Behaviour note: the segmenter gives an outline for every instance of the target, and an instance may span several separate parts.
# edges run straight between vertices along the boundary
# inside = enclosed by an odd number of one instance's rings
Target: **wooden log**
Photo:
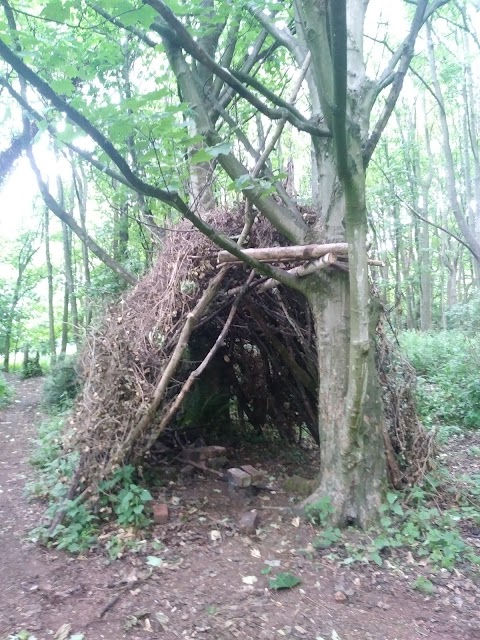
[[[315,244],[280,247],[252,248],[243,250],[245,254],[259,261],[266,262],[304,261],[317,259],[329,253],[338,254],[348,254],[348,243],[331,243],[329,244]],[[217,260],[218,264],[233,263],[240,263],[240,261],[226,250],[218,251]]]
[[[377,259],[368,259],[367,261],[369,266],[375,266],[384,267],[386,266],[384,261]],[[339,261],[345,263],[343,264],[348,264],[348,258],[345,254],[345,256],[341,255],[343,256],[339,256]]]
[[[291,269],[288,272],[294,275],[301,277],[305,276],[326,268],[336,263],[337,257],[335,253],[327,253],[326,255],[305,265],[301,265]],[[280,284],[273,278],[267,280],[257,288],[259,292],[263,292],[269,289],[277,287]]]

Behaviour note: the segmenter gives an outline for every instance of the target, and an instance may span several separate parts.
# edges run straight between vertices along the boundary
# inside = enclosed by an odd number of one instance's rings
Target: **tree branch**
[[[440,230],[446,234],[454,239],[466,248],[467,248],[474,258],[477,258],[477,256],[469,245],[453,232],[440,225],[429,220],[423,216],[406,201],[395,192],[397,199],[401,201],[414,215],[424,222],[431,226]]]
[[[247,3],[246,9],[278,43],[286,48],[294,55],[296,54],[296,43],[289,29],[279,29],[270,19],[259,7],[252,3]]]
[[[402,46],[402,53],[399,59],[399,67],[396,73],[384,108],[363,150],[364,165],[367,166],[392,113],[402,89],[405,77],[413,57],[415,44],[418,34],[426,19],[426,11],[429,0],[418,0],[409,33]],[[448,0],[437,0],[434,6],[447,1]],[[395,59],[397,54],[393,54]]]
[[[154,40],[143,31],[132,25],[126,25],[118,18],[111,15],[96,2],[92,2],[91,0],[87,0],[86,4],[108,22],[119,28],[131,33],[148,46],[154,48],[160,43]]]
[[[319,137],[328,137],[331,133],[317,127],[311,123],[300,114],[295,115],[285,108],[273,109],[268,107],[244,86],[243,82],[236,78],[234,74],[240,72],[232,72],[220,65],[210,56],[202,48],[191,36],[183,25],[169,8],[160,0],[143,0],[149,5],[153,7],[176,33],[176,46],[180,45],[185,51],[232,87],[237,93],[262,113],[273,120],[279,120],[285,117],[294,126],[298,129]],[[279,99],[273,94],[269,94],[277,100]],[[251,82],[257,82],[249,77]],[[262,92],[268,91],[264,87]],[[155,29],[155,24],[151,27]]]
[[[84,230],[68,212],[64,210],[51,194],[46,184],[43,180],[31,148],[27,153],[32,169],[34,173],[42,196],[49,209],[76,234],[79,238],[103,263],[117,274],[121,278],[130,285],[135,285],[138,280],[120,264],[105,252]]]
[[[330,24],[331,50],[333,70],[333,99],[332,122],[332,131],[335,143],[335,148],[337,168],[340,179],[348,178],[349,172],[349,160],[346,125],[347,103],[347,29],[346,0],[338,0],[329,12]]]

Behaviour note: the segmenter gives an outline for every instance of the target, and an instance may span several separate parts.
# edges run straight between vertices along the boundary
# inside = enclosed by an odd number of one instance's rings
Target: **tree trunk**
[[[63,314],[62,315],[62,324],[61,341],[60,354],[59,359],[65,359],[68,342],[69,326],[69,288],[67,283],[65,280],[64,289]]]
[[[337,181],[331,183],[330,204],[322,210],[329,212],[318,225],[327,236],[320,239],[324,242],[340,242],[345,234],[342,220],[349,221],[345,224],[349,250],[349,275],[336,271],[311,276],[307,285],[306,294],[315,324],[319,377],[319,427],[321,462],[319,488],[304,502],[311,505],[328,496],[333,508],[332,523],[339,525],[356,524],[365,528],[377,517],[386,476],[383,435],[384,415],[374,356],[373,326],[370,322],[370,287],[367,270],[366,238],[367,226],[365,199],[365,175],[358,147],[353,142],[351,150],[356,160],[356,173],[342,185]],[[325,166],[324,176],[332,176],[332,170]]]
[[[86,220],[88,196],[88,184],[82,165],[78,169],[72,158],[72,164],[73,180],[76,192],[81,227],[85,238],[87,235]],[[90,324],[92,319],[91,292],[91,279],[89,257],[88,248],[85,242],[81,242],[83,273],[85,288],[84,305],[84,324],[86,330]]]
[[[44,217],[45,241],[45,250],[47,273],[48,297],[48,310],[49,332],[49,341],[50,365],[53,366],[56,361],[56,339],[55,332],[54,309],[53,300],[54,296],[53,275],[53,268],[51,260],[50,248],[49,225],[49,208],[45,206]]]

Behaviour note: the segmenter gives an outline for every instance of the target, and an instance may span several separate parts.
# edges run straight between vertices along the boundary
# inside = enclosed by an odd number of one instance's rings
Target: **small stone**
[[[259,524],[259,516],[257,510],[252,510],[243,514],[240,519],[238,525],[238,529],[241,534],[246,535],[255,535],[257,529]]]
[[[377,603],[377,607],[385,611],[390,609],[390,605],[389,604],[382,601],[378,601]]]
[[[166,524],[169,518],[169,514],[168,505],[164,503],[155,503],[152,505],[153,515],[153,519],[155,524]]]
[[[227,479],[229,483],[237,487],[247,487],[251,485],[252,479],[250,474],[241,469],[237,468],[230,468],[227,472]]]
[[[208,466],[213,469],[219,470],[225,468],[228,464],[228,458],[224,456],[222,456],[218,457],[212,458],[207,461]]]
[[[167,466],[163,467],[162,472],[163,477],[167,480],[174,480],[177,476],[178,473],[176,468],[172,466]]]
[[[256,469],[251,465],[242,465],[240,469],[247,473],[251,476],[251,483],[254,485],[263,481],[264,479],[264,474],[260,471]]]
[[[189,478],[193,476],[195,471],[194,467],[190,465],[186,465],[180,469],[180,475],[184,478]]]
[[[334,595],[335,602],[344,603],[348,602],[348,597],[344,591],[336,591]]]

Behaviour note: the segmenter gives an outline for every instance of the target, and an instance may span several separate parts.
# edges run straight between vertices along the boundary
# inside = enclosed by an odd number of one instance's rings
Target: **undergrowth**
[[[62,449],[62,431],[66,415],[55,415],[40,425],[37,443],[31,458],[31,463],[37,470],[37,477],[27,485],[27,492],[32,498],[43,499],[49,504],[46,513],[47,520],[51,521],[60,505],[66,510],[62,524],[58,525],[53,533],[49,534],[46,526],[37,527],[32,533],[32,539],[74,553],[85,552],[97,542],[102,526],[108,521],[115,520],[118,526],[133,529],[146,528],[150,523],[149,513],[152,496],[148,491],[137,483],[134,467],[129,465],[118,469],[109,480],[101,483],[96,504],[81,504],[78,499],[67,501],[63,501],[78,460],[78,454],[69,452],[65,453]],[[120,550],[128,546],[128,542],[119,539],[116,544],[110,541],[110,548],[107,546],[110,557],[118,557]]]
[[[80,389],[80,384],[78,374],[76,368],[76,360],[72,355],[58,361],[52,368],[45,380],[42,392],[42,405],[50,412],[61,412],[70,407]]]
[[[444,469],[427,476],[422,486],[417,486],[405,493],[387,492],[378,524],[366,532],[351,530],[343,531],[326,525],[331,509],[328,497],[320,503],[309,505],[307,516],[313,524],[324,526],[313,542],[315,549],[330,550],[335,558],[344,566],[356,563],[373,563],[379,566],[394,566],[405,563],[406,553],[410,564],[427,567],[434,571],[442,569],[452,570],[459,566],[466,566],[471,569],[480,567],[480,558],[476,549],[464,539],[462,529],[471,525],[480,526],[480,476],[465,476],[454,480]],[[430,588],[429,583],[421,577],[412,587],[427,594]]]
[[[476,429],[480,428],[480,340],[477,334],[469,334],[459,330],[449,330],[433,333],[404,332],[401,337],[401,343],[407,357],[417,372],[417,392],[418,408],[421,419],[427,426],[438,425],[457,425],[461,427]]]
[[[6,381],[4,376],[0,372],[0,409],[10,403],[13,393],[10,387]]]

